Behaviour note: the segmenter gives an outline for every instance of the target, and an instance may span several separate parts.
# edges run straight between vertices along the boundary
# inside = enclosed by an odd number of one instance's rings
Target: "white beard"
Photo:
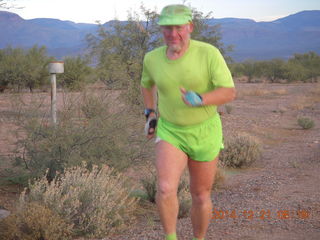
[[[180,45],[170,45],[169,47],[168,45],[168,50],[171,52],[179,53],[182,49],[182,46]]]

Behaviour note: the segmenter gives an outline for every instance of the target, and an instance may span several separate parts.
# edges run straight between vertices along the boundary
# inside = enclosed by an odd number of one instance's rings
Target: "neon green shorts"
[[[199,124],[188,126],[181,126],[173,124],[167,121],[162,118],[159,118],[157,129],[157,140],[163,140],[171,144],[184,152],[192,159],[198,161],[211,161],[215,159],[218,155],[221,149],[223,149],[223,142],[222,127],[220,118],[219,114],[215,114],[215,116]]]

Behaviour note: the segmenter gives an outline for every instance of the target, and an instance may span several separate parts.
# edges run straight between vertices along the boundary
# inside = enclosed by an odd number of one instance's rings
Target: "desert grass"
[[[261,86],[257,87],[255,87],[251,89],[241,89],[237,91],[237,98],[242,98],[246,96],[254,97],[273,96],[283,95],[287,95],[288,93],[287,89],[283,88],[273,89],[275,90],[270,90]]]
[[[311,108],[316,104],[320,102],[320,84],[317,84],[316,86],[311,89],[303,96],[296,98],[294,102],[291,105],[291,109],[296,110],[302,110],[306,108]]]

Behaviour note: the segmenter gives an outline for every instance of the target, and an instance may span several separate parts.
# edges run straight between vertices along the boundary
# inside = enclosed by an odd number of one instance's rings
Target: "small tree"
[[[157,20],[158,15],[155,11],[145,8],[143,4],[140,7],[140,12],[135,11],[128,14],[128,21],[122,22],[116,20],[111,22],[107,25],[100,25],[98,31],[98,35],[88,35],[87,38],[92,56],[95,56],[98,60],[98,73],[102,81],[110,88],[119,88],[127,89],[125,96],[134,111],[135,107],[141,109],[142,101],[140,97],[140,82],[142,70],[142,64],[145,53],[160,45],[160,38]]]
[[[305,74],[303,79],[299,79],[306,82],[309,78],[311,81],[315,81],[318,75],[319,77],[320,73],[320,56],[318,55],[314,52],[307,52],[309,53],[301,54],[295,54],[293,58],[289,60],[289,64],[290,62],[291,64],[301,68],[302,66],[305,70]]]
[[[24,84],[24,80],[26,79],[26,61],[24,52],[22,49],[18,48],[15,49],[11,47],[7,47],[7,48],[3,50],[2,59],[0,66],[0,80],[1,84],[5,87],[9,85],[16,87],[18,91],[22,88]]]
[[[30,49],[26,51],[20,48],[16,48],[8,47],[2,50],[0,56],[0,82],[2,87],[6,87],[9,85],[19,91],[23,88],[28,87],[31,92],[34,88],[45,84],[45,80],[46,80],[48,76],[47,65],[51,58],[46,55],[46,48],[34,46]]]
[[[88,82],[89,80],[88,78],[92,71],[90,67],[88,66],[88,62],[80,57],[72,58],[74,57],[69,57],[64,60],[64,73],[59,75],[58,76],[59,82],[60,82],[62,86],[66,86],[68,88],[72,90],[77,90],[82,88],[84,84]]]
[[[90,34],[87,37],[88,44],[91,51],[91,56],[96,56],[99,62],[98,65],[98,70],[105,73],[103,79],[107,85],[116,81],[122,81],[125,79],[117,79],[118,71],[121,77],[132,79],[140,79],[141,65],[144,56],[146,52],[160,45],[159,40],[159,36],[157,36],[158,28],[156,23],[157,13],[141,5],[139,14],[138,12],[129,13],[127,21],[123,22],[116,20],[104,25],[99,25],[99,27],[97,35]]]
[[[254,76],[258,75],[257,74],[256,62],[249,60],[246,61],[242,63],[242,67],[240,71],[242,72],[242,74],[248,77],[248,82],[251,83]]]
[[[51,58],[47,57],[46,49],[44,46],[39,48],[40,47],[35,46],[28,50],[28,51],[25,56],[26,64],[25,80],[24,85],[30,89],[30,92],[32,92],[34,88],[41,86],[45,84],[49,76],[47,67],[49,62],[50,62]]]
[[[3,73],[4,69],[3,68],[5,58],[5,54],[3,50],[0,50],[0,92],[3,92],[7,87],[9,83],[9,82],[5,77]]]
[[[267,78],[272,82],[275,82],[280,79],[285,79],[286,77],[286,67],[285,69],[286,64],[284,60],[280,59],[272,59],[274,60],[259,62],[261,63],[256,65],[260,66],[258,65],[262,66],[260,68],[261,75],[266,77]]]
[[[308,78],[308,72],[307,68],[306,68],[300,64],[296,64],[294,61],[290,60],[289,60],[287,64],[285,65],[286,69],[285,75],[289,82],[300,81],[306,81]]]

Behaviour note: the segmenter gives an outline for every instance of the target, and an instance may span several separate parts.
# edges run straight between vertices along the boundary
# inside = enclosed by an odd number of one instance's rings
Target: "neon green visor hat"
[[[188,23],[192,21],[192,13],[190,9],[184,5],[180,4],[176,4],[178,5],[169,5],[163,8],[159,17],[158,25],[183,25]]]

